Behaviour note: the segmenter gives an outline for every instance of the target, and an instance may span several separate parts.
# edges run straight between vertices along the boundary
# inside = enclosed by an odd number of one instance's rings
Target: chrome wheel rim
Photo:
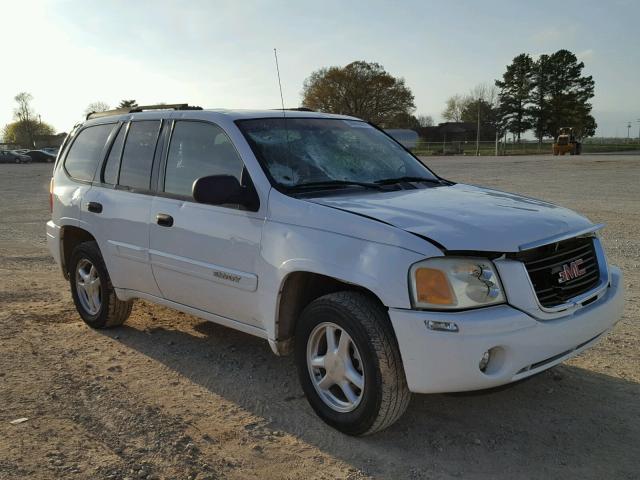
[[[337,412],[349,412],[355,409],[360,403],[364,394],[365,383],[363,366],[360,354],[354,342],[350,336],[342,327],[330,322],[325,322],[316,326],[309,337],[307,344],[307,365],[313,386],[325,404]]]
[[[93,315],[97,314],[100,310],[101,304],[101,284],[98,272],[95,266],[87,259],[83,259],[78,262],[75,277],[77,294],[79,301],[83,308],[88,314]]]

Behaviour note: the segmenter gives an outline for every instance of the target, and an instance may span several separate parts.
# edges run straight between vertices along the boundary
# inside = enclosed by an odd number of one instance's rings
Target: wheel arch
[[[60,246],[61,256],[60,256],[63,275],[68,279],[69,277],[68,265],[70,261],[72,253],[76,246],[83,242],[93,241],[97,243],[96,238],[88,231],[80,227],[72,225],[66,225],[61,227],[60,232]]]
[[[351,291],[363,293],[371,298],[383,308],[387,309],[380,297],[369,289],[360,285],[348,282],[335,277],[310,271],[301,270],[288,273],[282,281],[279,289],[275,321],[275,340],[270,342],[272,349],[279,355],[289,355],[292,351],[296,323],[303,309],[314,300],[330,293],[341,291]]]

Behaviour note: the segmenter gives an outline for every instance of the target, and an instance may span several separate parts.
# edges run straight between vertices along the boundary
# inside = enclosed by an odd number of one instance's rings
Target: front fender
[[[260,277],[262,281],[261,310],[269,316],[264,323],[271,339],[275,338],[275,328],[279,294],[287,276],[295,272],[308,272],[328,276],[338,280],[365,288],[375,294],[384,305],[390,308],[410,308],[411,304],[409,295],[408,272],[412,264],[425,258],[424,254],[398,247],[307,227],[268,221],[264,225],[261,246],[261,258]],[[441,256],[441,252],[433,246],[433,256]]]

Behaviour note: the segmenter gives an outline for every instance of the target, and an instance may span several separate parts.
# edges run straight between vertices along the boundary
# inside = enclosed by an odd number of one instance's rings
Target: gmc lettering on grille
[[[558,283],[562,284],[570,280],[580,277],[586,273],[586,269],[579,267],[583,264],[583,259],[578,259],[567,264],[564,264],[561,271],[559,273]]]

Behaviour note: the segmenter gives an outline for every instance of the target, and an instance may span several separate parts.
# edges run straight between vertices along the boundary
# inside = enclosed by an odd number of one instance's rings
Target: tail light
[[[53,213],[53,197],[54,185],[54,181],[53,176],[50,181],[49,192],[49,199],[50,213]]]

